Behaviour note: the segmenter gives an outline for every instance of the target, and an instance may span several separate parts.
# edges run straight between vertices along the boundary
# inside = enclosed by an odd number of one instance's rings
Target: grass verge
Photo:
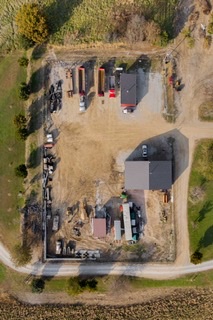
[[[190,248],[191,254],[197,250],[203,254],[203,260],[208,260],[213,258],[213,223],[212,219],[213,211],[213,180],[211,176],[212,170],[212,163],[209,158],[212,144],[213,140],[208,139],[204,139],[199,142],[196,147],[194,155],[194,160],[192,166],[189,184],[188,211],[188,223],[190,243]]]
[[[21,82],[26,80],[26,69],[20,67],[17,61],[20,56],[16,51],[16,55],[9,55],[1,59],[0,64],[0,81],[1,85],[0,96],[0,192],[1,196],[0,217],[0,233],[3,240],[10,249],[16,241],[20,228],[20,214],[18,211],[19,206],[23,205],[23,199],[18,198],[19,191],[23,191],[23,180],[15,176],[14,171],[15,167],[25,162],[25,156],[24,151],[25,147],[24,142],[17,139],[16,129],[13,123],[14,116],[23,111],[23,104],[18,97],[18,87]]]
[[[199,106],[199,119],[202,121],[213,121],[213,100],[211,101],[209,101],[204,103]]]

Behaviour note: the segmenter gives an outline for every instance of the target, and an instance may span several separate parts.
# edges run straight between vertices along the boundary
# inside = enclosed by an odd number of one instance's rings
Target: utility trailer
[[[79,95],[81,96],[85,96],[86,92],[86,87],[85,72],[85,67],[81,66],[80,68],[79,66],[78,72],[79,88]]]
[[[105,86],[105,69],[103,68],[99,68],[98,73],[98,96],[104,96]]]
[[[115,76],[109,76],[109,98],[115,98],[116,94],[115,96]]]
[[[59,215],[55,215],[53,220],[53,224],[52,231],[58,231],[59,227]]]
[[[71,68],[67,68],[69,69],[66,69],[66,78],[68,81],[68,88],[67,95],[68,97],[72,97],[74,93],[74,89],[73,76],[73,70]]]

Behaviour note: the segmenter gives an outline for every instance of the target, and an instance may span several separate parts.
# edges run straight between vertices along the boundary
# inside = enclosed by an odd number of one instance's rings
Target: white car
[[[80,96],[80,100],[79,111],[81,112],[85,112],[86,110],[86,105],[85,96]]]
[[[142,147],[142,156],[143,158],[147,158],[148,154],[148,146],[145,144],[143,144]]]
[[[131,113],[135,112],[134,111],[134,109],[130,107],[126,108],[125,108],[122,110],[124,114]]]

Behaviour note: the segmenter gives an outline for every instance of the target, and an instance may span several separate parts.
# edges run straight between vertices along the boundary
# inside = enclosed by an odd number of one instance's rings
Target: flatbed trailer
[[[86,92],[85,74],[85,67],[81,66],[80,68],[79,66],[78,73],[79,89],[79,95],[81,96],[85,96]]]
[[[105,69],[103,68],[99,68],[98,73],[98,96],[104,96],[105,86]]]

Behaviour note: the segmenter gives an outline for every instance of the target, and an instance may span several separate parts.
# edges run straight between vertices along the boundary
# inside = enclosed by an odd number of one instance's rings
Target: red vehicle
[[[99,68],[98,73],[98,95],[100,96],[104,96],[105,86],[105,69],[103,68]]]
[[[109,98],[115,98],[116,94],[115,96],[115,76],[110,76],[109,79]]]

